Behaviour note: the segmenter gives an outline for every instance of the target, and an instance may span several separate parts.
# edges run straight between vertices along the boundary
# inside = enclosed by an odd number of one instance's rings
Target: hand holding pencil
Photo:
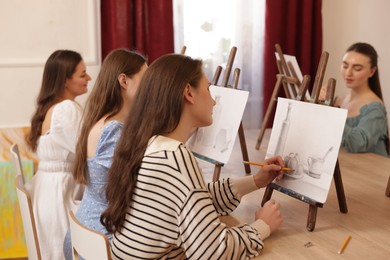
[[[246,164],[258,166],[262,167],[268,165],[264,163],[259,163],[247,161],[243,161],[244,164]],[[294,169],[290,168],[283,167],[282,166],[281,171],[294,171]]]
[[[279,156],[275,156],[267,159],[264,162],[264,164],[253,177],[256,185],[259,188],[265,187],[275,179],[280,180],[283,176],[282,168],[284,167],[284,163],[283,159]]]

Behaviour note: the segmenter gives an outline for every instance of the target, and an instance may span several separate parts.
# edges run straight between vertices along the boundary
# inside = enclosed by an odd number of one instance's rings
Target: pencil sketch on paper
[[[235,141],[248,98],[249,92],[230,88],[215,86],[210,86],[210,91],[212,96],[216,103],[213,109],[213,122],[211,126],[199,128],[191,137],[186,144],[189,149],[201,158],[207,160],[226,164],[230,157]]]
[[[326,201],[327,196],[334,171],[347,115],[347,111],[343,109],[287,99],[282,98],[278,98],[274,122],[271,134],[266,157],[270,157],[276,155],[281,155],[284,160],[286,167],[294,169],[294,171],[285,174],[283,179],[276,184],[298,193],[322,203]]]

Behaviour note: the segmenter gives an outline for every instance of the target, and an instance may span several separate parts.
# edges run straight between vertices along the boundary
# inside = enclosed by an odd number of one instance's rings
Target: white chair
[[[72,249],[73,259],[79,260],[79,256],[87,260],[94,259],[107,260],[111,260],[111,253],[108,238],[103,234],[97,232],[86,227],[79,222],[74,215],[74,214],[71,210],[69,213],[70,231],[73,250]]]
[[[19,202],[20,209],[26,241],[28,253],[28,259],[39,260],[41,259],[40,247],[39,245],[35,223],[35,219],[33,213],[31,200],[30,196],[26,190],[25,191],[24,185],[23,174],[18,174],[15,179],[16,190]]]
[[[18,145],[16,144],[12,144],[10,148],[10,152],[13,160],[14,165],[17,175],[21,175],[21,178],[24,186],[25,183],[25,177],[24,177],[22,165],[20,157]]]

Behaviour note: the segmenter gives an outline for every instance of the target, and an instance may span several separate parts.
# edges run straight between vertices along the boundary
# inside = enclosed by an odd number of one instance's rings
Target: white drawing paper
[[[338,108],[305,102],[282,98],[278,98],[277,106],[273,125],[266,156],[267,158],[276,155],[281,155],[284,160],[286,167],[293,168],[294,172],[286,174],[282,180],[276,182],[278,185],[298,193],[321,203],[325,202],[328,194],[335,167],[347,115],[347,110]]]
[[[226,164],[230,157],[235,141],[248,98],[249,92],[225,87],[215,86],[210,86],[210,92],[216,103],[213,109],[213,122],[211,126],[199,128],[191,137],[186,145],[194,154],[203,159]]]
[[[283,54],[285,60],[287,64],[288,64],[290,61],[299,80],[301,83],[303,79],[303,76],[298,63],[296,57],[291,55]],[[305,96],[307,100],[310,100],[310,94],[307,90]],[[279,60],[280,60],[279,54],[276,51],[275,53],[276,59]],[[289,89],[291,97],[292,96],[294,96],[290,89]],[[299,90],[300,89],[296,89],[297,93]]]

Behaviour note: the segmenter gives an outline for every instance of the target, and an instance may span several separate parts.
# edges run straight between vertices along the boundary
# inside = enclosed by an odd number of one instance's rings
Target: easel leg
[[[247,149],[246,143],[243,126],[241,121],[238,132],[240,144],[243,158],[244,161],[249,161],[249,157]],[[250,165],[246,164],[244,164],[246,174],[250,174],[251,172],[251,170]]]
[[[334,179],[336,191],[338,199],[340,212],[345,213],[349,212],[348,211],[345,194],[342,181],[339,163],[339,162],[337,159],[334,174]]]
[[[217,164],[214,169],[214,172],[212,181],[215,182],[219,180],[221,171],[221,165]]]
[[[310,230],[310,232],[314,230],[316,223],[317,210],[317,206],[311,205],[310,203],[309,208],[309,210],[307,223],[307,227],[306,227],[309,232]]]
[[[259,150],[265,131],[267,127],[268,122],[270,119],[271,114],[273,111],[275,107],[277,101],[277,97],[282,83],[283,75],[279,74],[277,74],[277,81],[276,83],[268,105],[266,113],[262,123],[261,131],[256,144],[256,150]]]
[[[264,193],[263,199],[261,204],[262,206],[269,200],[270,200],[271,197],[273,192],[273,188],[272,188],[268,185],[266,188],[265,192]]]
[[[259,136],[257,141],[255,149],[258,150],[259,150],[261,144],[266,128],[266,126],[268,122],[268,116],[266,116],[263,121]]]

